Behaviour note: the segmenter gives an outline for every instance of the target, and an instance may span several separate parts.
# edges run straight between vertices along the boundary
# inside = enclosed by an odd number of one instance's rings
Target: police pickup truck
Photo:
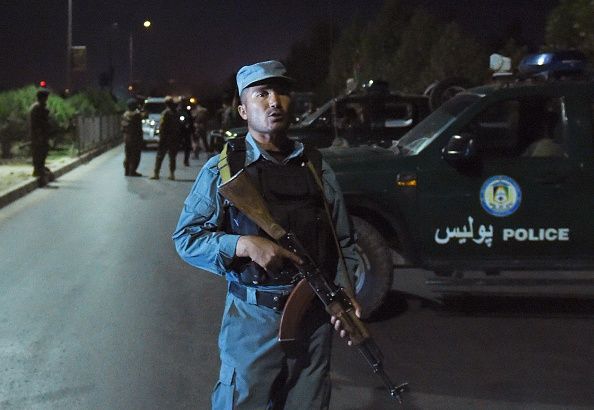
[[[582,73],[583,60],[574,56],[557,61],[558,55],[548,53],[526,57],[517,75],[458,94],[432,113],[390,148],[364,146],[345,149],[335,148],[323,150],[324,156],[335,170],[358,234],[355,277],[357,294],[368,316],[380,306],[391,286],[393,273],[405,266],[422,268],[433,271],[445,280],[460,277],[463,272],[478,271],[493,275],[509,270],[532,270],[537,279],[540,271],[594,269],[594,133],[593,128],[594,80]],[[395,271],[392,258],[394,251],[400,260]],[[555,69],[547,63],[555,60]]]

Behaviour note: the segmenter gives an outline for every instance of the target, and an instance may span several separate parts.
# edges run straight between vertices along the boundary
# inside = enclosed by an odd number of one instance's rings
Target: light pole
[[[133,36],[133,32],[131,29],[129,36],[129,84],[128,88],[130,92],[131,91],[133,90],[133,65],[134,57]],[[143,26],[146,30],[150,28],[152,24],[150,20],[146,20],[143,22]]]
[[[68,17],[67,40],[67,53],[66,51],[67,59],[67,64],[66,71],[67,75],[66,84],[66,93],[68,94],[71,89],[71,81],[72,59],[72,0],[68,0]]]

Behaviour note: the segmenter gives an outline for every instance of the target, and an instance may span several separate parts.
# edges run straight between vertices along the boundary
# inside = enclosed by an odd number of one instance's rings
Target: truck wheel
[[[369,318],[374,311],[377,310],[384,301],[392,285],[393,273],[394,268],[390,250],[380,233],[370,224],[361,218],[353,217],[353,221],[354,227],[358,235],[358,240],[354,247],[353,263],[350,269],[353,278],[353,282],[357,299],[361,305],[363,318]]]

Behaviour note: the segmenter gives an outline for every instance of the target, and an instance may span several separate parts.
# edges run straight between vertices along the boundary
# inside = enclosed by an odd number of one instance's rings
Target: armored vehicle
[[[593,126],[594,81],[581,74],[566,78],[550,75],[547,80],[530,78],[522,80],[510,75],[501,81],[465,91],[446,102],[389,148],[364,146],[346,149],[335,148],[322,151],[335,171],[358,233],[356,281],[358,296],[368,315],[380,306],[392,284],[392,276],[402,267],[416,267],[433,271],[444,281],[442,289],[447,292],[447,281],[460,281],[465,271],[480,271],[492,275],[509,270],[531,270],[537,280],[541,270],[574,270],[594,268],[594,134]],[[486,282],[484,278],[480,281],[465,283],[471,286]],[[392,259],[398,261],[395,270]]]
[[[292,124],[289,130],[289,137],[315,147],[372,145],[389,146],[417,124],[430,113],[430,97],[426,95],[417,95],[391,92],[386,81],[370,81],[362,86],[351,89],[337,97],[331,99],[309,114],[298,117],[298,122]],[[215,147],[221,148],[225,140],[247,133],[247,127],[240,127],[227,130],[214,130],[208,135]]]

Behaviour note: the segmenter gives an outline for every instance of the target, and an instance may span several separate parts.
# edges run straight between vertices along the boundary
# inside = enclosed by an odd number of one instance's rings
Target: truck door
[[[567,142],[569,115],[565,99],[539,96],[495,102],[461,129],[460,135],[471,135],[476,144],[478,160],[466,166],[453,166],[441,159],[436,167],[424,169],[419,175],[419,200],[423,223],[422,238],[427,259],[435,261],[457,259],[480,264],[489,261],[496,265],[499,260],[505,266],[521,265],[528,260],[545,265],[547,260],[590,254],[592,227],[592,182],[569,152]]]

